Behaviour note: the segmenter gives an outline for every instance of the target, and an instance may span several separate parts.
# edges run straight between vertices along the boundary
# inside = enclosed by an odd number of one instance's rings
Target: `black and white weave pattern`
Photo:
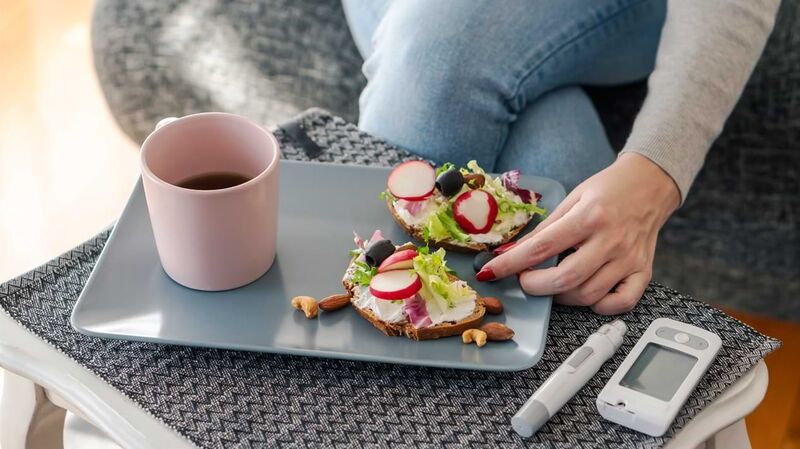
[[[488,447],[587,448],[660,447],[718,394],[780,344],[718,310],[653,282],[635,310],[622,317],[630,328],[622,349],[533,439],[523,440],[510,429],[509,418],[540,383],[591,333],[608,320],[584,309],[554,306],[546,348],[540,363],[531,370],[509,373],[475,372],[162,345],[95,338],[75,332],[69,324],[70,312],[110,233],[106,230],[75,249],[18,278],[0,285],[0,308],[32,332],[73,358],[198,446],[214,448],[229,447]],[[669,317],[711,330],[721,336],[724,345],[716,361],[663,439],[649,437],[603,421],[596,412],[593,399],[651,321],[657,317]],[[325,152],[320,159],[343,163],[392,164],[409,155],[361,133],[345,121],[314,110],[300,120],[310,136]],[[286,157],[303,160],[305,153],[291,144],[282,130],[277,131]]]
[[[406,160],[419,158],[404,150],[359,130],[356,125],[319,108],[312,108],[297,117],[294,122],[299,124],[311,140],[325,150],[315,158],[310,158],[307,151],[297,146],[291,138],[280,128],[275,131],[276,137],[280,140],[282,155],[285,159],[346,164],[392,166]]]

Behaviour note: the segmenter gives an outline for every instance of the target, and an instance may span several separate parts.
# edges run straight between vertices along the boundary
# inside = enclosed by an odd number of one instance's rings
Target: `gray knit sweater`
[[[657,164],[675,180],[684,201],[693,181],[702,166],[707,152],[739,97],[762,51],[773,25],[780,0],[668,0],[666,20],[662,31],[655,68],[648,81],[648,94],[623,151],[642,154]]]

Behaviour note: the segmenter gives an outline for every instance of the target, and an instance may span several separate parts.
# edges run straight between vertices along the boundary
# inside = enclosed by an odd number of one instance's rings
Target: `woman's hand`
[[[556,294],[556,301],[563,304],[589,306],[599,314],[617,314],[631,310],[638,302],[650,280],[658,231],[680,202],[679,190],[669,175],[648,159],[633,152],[622,155],[611,165],[576,187],[556,209],[529,234],[512,246],[498,249],[501,254],[485,265],[477,277],[480,282],[517,273],[522,289],[531,295],[545,295]],[[578,248],[555,268],[529,269],[545,260],[573,247]]]

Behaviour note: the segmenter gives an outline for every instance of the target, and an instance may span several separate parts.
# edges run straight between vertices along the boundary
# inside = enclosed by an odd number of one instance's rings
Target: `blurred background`
[[[90,16],[93,4],[92,0],[40,1],[0,0],[0,255],[0,278],[6,280],[34,267],[88,238],[115,220],[138,175],[137,146],[119,130],[107,108],[95,76],[90,49]]]
[[[110,111],[98,80],[92,55],[91,22],[94,0],[37,1],[33,0],[0,0],[0,282],[16,276],[64,252],[112,224],[121,211],[138,175],[138,144],[121,130]],[[655,280],[668,278],[670,286],[722,306],[730,313],[765,333],[783,340],[784,347],[766,359],[770,374],[770,385],[765,401],[747,420],[753,448],[800,449],[800,377],[796,374],[800,361],[800,325],[800,317],[792,317],[729,300],[730,292],[724,288],[693,289],[688,280],[682,286],[685,275],[691,277],[694,269],[688,264],[683,276],[673,276],[666,271],[661,279],[657,266]],[[270,88],[262,72],[243,66],[228,72],[208,74],[205,80],[221,85],[241,76],[248,79],[262,92]],[[297,106],[324,106],[347,116],[325,101],[339,101],[326,97],[326,91],[307,92]],[[283,106],[279,97],[274,104],[251,103],[237,111],[263,121],[267,110]],[[242,90],[233,102],[218,101],[222,106],[234,109],[249,98],[248,92]],[[668,244],[661,259],[681,264],[681,257]],[[326,72],[325,76],[350,84],[347,78],[358,74]],[[138,128],[128,124],[139,140],[149,125],[139,120]],[[179,25],[193,27],[190,19],[175,21],[174,33],[180,33]],[[126,110],[122,122],[138,115],[138,110]],[[762,281],[774,288],[782,275]],[[208,37],[215,40],[229,37],[223,27],[222,34]],[[757,304],[769,304],[770,297],[758,298]],[[313,8],[319,14],[330,14],[327,9]],[[192,68],[205,74],[203,63]],[[205,95],[215,99],[213,86]],[[214,103],[200,101],[200,108]],[[740,270],[739,277],[747,277],[747,272]],[[334,95],[338,90],[330,89],[327,94]],[[691,262],[700,267],[705,262]]]
[[[90,15],[94,2],[90,0],[39,1],[0,0],[0,283],[43,263],[97,233],[116,219],[138,176],[137,146],[118,129],[105,103],[94,73],[90,47]],[[4,376],[0,368],[0,393]]]

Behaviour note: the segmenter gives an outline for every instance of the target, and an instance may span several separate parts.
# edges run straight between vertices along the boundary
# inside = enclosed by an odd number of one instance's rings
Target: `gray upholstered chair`
[[[159,118],[209,110],[224,110],[246,115],[264,124],[274,125],[309,107],[318,106],[355,122],[358,95],[365,82],[360,73],[361,59],[352,42],[338,0],[264,0],[231,2],[204,0],[98,0],[93,21],[93,47],[98,76],[112,111],[123,130],[136,141],[142,141]],[[784,0],[773,35],[744,95],[715,146],[684,207],[671,220],[662,234],[656,262],[656,279],[711,301],[783,317],[800,316],[800,237],[797,230],[800,223],[800,118],[800,0]],[[643,83],[615,88],[590,91],[601,113],[613,145],[621,147],[646,90]]]

